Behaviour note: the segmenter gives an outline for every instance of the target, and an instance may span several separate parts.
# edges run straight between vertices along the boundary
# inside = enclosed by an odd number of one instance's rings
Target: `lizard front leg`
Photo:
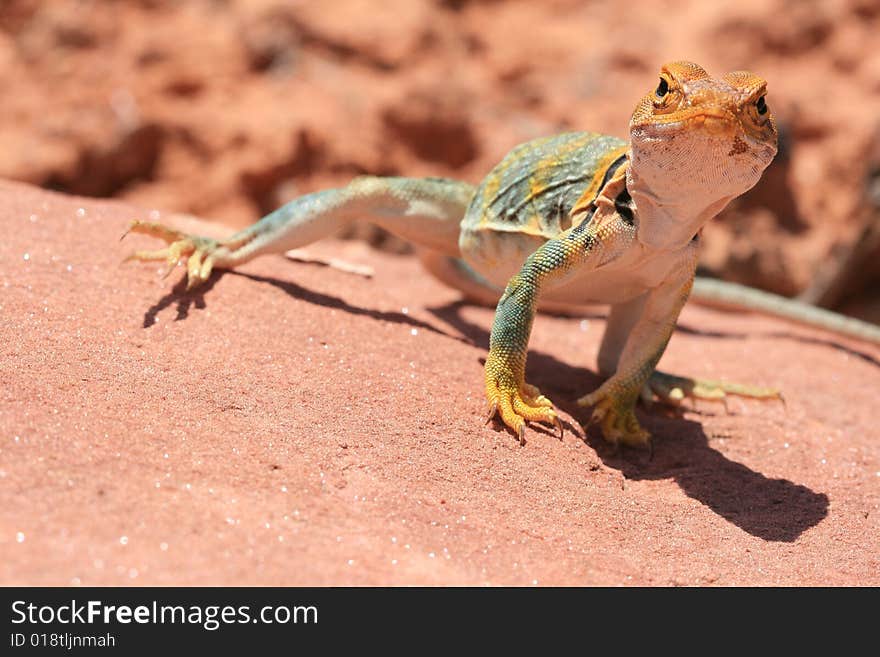
[[[512,429],[523,444],[526,421],[532,421],[553,424],[561,431],[561,424],[551,402],[535,387],[525,382],[525,371],[528,343],[540,293],[547,286],[562,283],[571,271],[595,268],[602,262],[603,254],[618,252],[623,243],[632,240],[633,228],[612,214],[612,218],[596,216],[569,229],[559,237],[548,241],[527,258],[520,271],[512,277],[498,303],[490,339],[490,347],[485,367],[485,387],[490,410],[489,421],[497,414],[506,425]]]
[[[697,250],[689,247],[665,282],[647,293],[644,299],[634,306],[642,310],[625,340],[625,344],[614,374],[595,391],[579,399],[577,403],[583,406],[595,406],[591,420],[599,422],[606,440],[636,447],[650,447],[650,433],[642,428],[635,415],[635,406],[664,351],[673,331],[679,314],[690,293],[695,273]],[[622,339],[618,334],[604,340],[603,345],[618,342]],[[610,323],[608,331],[621,327],[623,323]]]
[[[525,382],[525,369],[528,343],[537,303],[540,281],[535,259],[543,260],[547,256],[539,250],[524,266],[522,271],[511,279],[497,307],[490,339],[490,348],[485,367],[486,393],[490,408],[488,422],[497,412],[504,423],[516,432],[519,442],[524,445],[525,421],[546,422],[562,429],[552,403],[535,387]]]

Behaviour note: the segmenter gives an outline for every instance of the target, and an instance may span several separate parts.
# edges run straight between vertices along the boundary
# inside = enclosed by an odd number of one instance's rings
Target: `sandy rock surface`
[[[188,296],[153,265],[119,265],[126,252],[156,244],[138,235],[118,243],[128,221],[151,213],[131,206],[53,195],[22,184],[1,183],[0,205],[0,377],[0,584],[56,585],[163,584],[524,584],[880,584],[880,436],[876,423],[880,349],[766,318],[688,308],[661,364],[673,372],[780,386],[788,405],[731,400],[728,409],[704,403],[680,417],[639,411],[657,441],[653,461],[638,452],[613,453],[599,437],[580,428],[586,416],[572,401],[598,383],[594,365],[603,319],[540,316],[536,321],[527,375],[561,407],[568,429],[562,442],[541,429],[529,430],[524,448],[504,429],[483,426],[482,367],[493,310],[459,304],[457,294],[426,277],[413,259],[374,251],[359,243],[328,242],[310,250],[375,268],[373,279],[269,256],[212,279],[207,287]]]

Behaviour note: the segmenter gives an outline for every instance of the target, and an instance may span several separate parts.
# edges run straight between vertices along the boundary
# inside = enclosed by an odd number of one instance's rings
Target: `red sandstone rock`
[[[572,401],[598,383],[593,365],[603,320],[541,316],[535,323],[528,377],[557,402],[569,427],[562,442],[542,430],[529,430],[524,448],[505,430],[483,426],[482,365],[493,310],[456,304],[459,296],[421,273],[414,259],[377,253],[358,243],[327,242],[311,249],[375,267],[372,279],[274,257],[261,258],[189,295],[158,275],[159,266],[119,265],[128,250],[156,245],[140,235],[117,241],[130,218],[148,218],[148,210],[51,194],[21,184],[1,183],[0,193],[0,431],[0,583],[5,585],[242,584],[645,584],[880,585],[880,443],[876,420],[880,349],[766,318],[687,308],[661,365],[675,372],[780,386],[788,406],[731,400],[729,410],[703,403],[680,418],[640,411],[657,444],[653,460],[638,452],[613,453],[601,439],[579,428],[586,415]]]

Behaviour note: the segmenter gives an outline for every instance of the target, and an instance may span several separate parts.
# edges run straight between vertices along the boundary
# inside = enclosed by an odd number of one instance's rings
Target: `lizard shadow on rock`
[[[176,302],[177,306],[177,314],[175,321],[183,320],[188,316],[190,308],[194,305],[198,309],[206,309],[204,294],[211,290],[225,271],[215,271],[202,285],[190,291],[186,290],[186,276],[182,277],[171,290],[155,303],[145,312],[142,326],[147,329],[155,324],[159,313]]]
[[[719,331],[711,331],[694,328],[686,324],[678,323],[675,331],[698,337],[710,337],[722,339],[732,339],[743,340],[749,337],[767,337],[791,340],[807,344],[829,347],[861,360],[876,367],[880,367],[880,361],[873,355],[846,345],[829,338],[815,337],[781,331],[777,331],[747,334],[741,332]]]
[[[408,325],[459,340],[458,336],[453,336],[433,325],[401,312],[391,312],[374,310],[351,305],[341,298],[323,293],[314,291],[292,282],[264,276],[232,270],[224,273],[244,277],[257,282],[266,283],[275,286],[294,298],[324,307],[336,309],[355,315],[360,315],[383,321]]]
[[[607,467],[618,470],[629,480],[658,480],[672,477],[685,493],[749,534],[768,541],[792,542],[827,516],[829,503],[828,496],[785,479],[771,479],[745,465],[729,459],[711,445],[699,422],[639,411],[641,419],[654,436],[655,452],[649,461],[643,453],[625,448],[617,452],[592,428],[586,433],[573,431],[594,449]],[[560,409],[582,421],[588,420],[587,411],[574,402],[579,396],[599,385],[602,379],[594,372],[561,361],[550,355],[530,349],[526,377],[550,397]],[[457,302],[428,310],[458,330],[476,345],[488,345],[488,330],[463,318],[460,313],[463,303]]]
[[[215,270],[207,280],[198,287],[190,291],[186,290],[186,280],[185,276],[166,294],[146,311],[143,320],[143,327],[148,328],[156,323],[157,315],[163,310],[177,302],[177,321],[185,319],[193,305],[198,309],[206,309],[204,294],[211,290],[220,278],[225,275],[241,276],[257,282],[270,284],[280,289],[294,298],[328,308],[338,309],[356,315],[363,315],[379,320],[409,325],[462,341],[460,337],[451,335],[430,324],[403,313],[372,310],[350,305],[341,298],[310,290],[295,283],[269,277],[232,270]]]
[[[628,480],[657,480],[673,477],[683,491],[747,533],[767,541],[793,542],[806,530],[816,525],[828,515],[829,496],[785,479],[769,478],[743,464],[729,459],[721,452],[713,448],[701,425],[691,420],[642,414],[644,425],[652,432],[655,442],[654,456],[648,460],[631,450],[623,449],[616,453],[596,432],[589,430],[586,442],[594,448],[607,466],[619,469]]]

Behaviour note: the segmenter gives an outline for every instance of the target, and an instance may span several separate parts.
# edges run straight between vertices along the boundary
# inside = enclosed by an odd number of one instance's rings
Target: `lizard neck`
[[[637,240],[646,247],[656,249],[676,250],[687,246],[700,230],[704,224],[718,214],[737,194],[719,196],[718,190],[702,183],[697,179],[686,179],[671,181],[660,174],[650,163],[643,162],[629,150],[630,164],[627,171],[627,188],[632,198],[638,220]]]

